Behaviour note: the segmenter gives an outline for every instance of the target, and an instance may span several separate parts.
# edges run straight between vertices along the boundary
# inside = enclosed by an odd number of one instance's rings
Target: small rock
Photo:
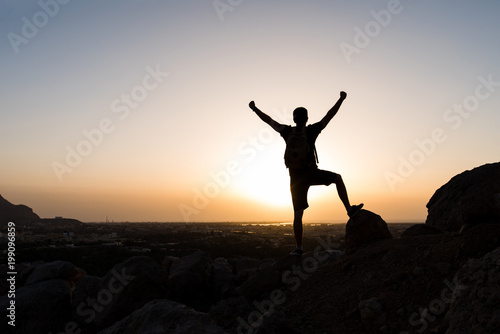
[[[385,221],[378,215],[370,211],[361,209],[354,217],[350,218],[346,225],[346,233],[345,238],[346,254],[352,253],[360,247],[381,240],[394,238],[391,234]]]

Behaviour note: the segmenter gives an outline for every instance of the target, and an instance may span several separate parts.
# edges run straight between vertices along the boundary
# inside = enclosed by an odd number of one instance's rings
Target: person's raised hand
[[[253,110],[255,109],[255,105],[254,101],[252,101],[249,103],[249,107]]]
[[[345,99],[347,96],[346,92],[342,91],[340,93],[340,97],[343,99]]]

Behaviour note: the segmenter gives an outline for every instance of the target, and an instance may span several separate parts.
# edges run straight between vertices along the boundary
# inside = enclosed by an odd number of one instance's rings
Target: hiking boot
[[[362,203],[359,205],[357,205],[351,206],[350,210],[348,212],[348,216],[351,218],[355,216],[362,208],[364,204]]]
[[[295,250],[290,253],[290,255],[301,257],[303,253],[303,250],[299,248],[296,248]]]

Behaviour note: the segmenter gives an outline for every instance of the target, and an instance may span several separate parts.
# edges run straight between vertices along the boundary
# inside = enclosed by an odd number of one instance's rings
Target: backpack
[[[296,169],[306,169],[312,163],[308,159],[311,153],[311,148],[308,141],[306,133],[298,130],[296,127],[293,127],[291,132],[288,137],[286,142],[286,146],[284,158],[286,167]],[[313,154],[317,162],[317,156],[315,148],[313,146]]]

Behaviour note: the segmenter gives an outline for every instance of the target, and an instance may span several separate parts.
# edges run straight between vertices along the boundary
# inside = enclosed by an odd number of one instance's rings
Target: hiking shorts
[[[290,187],[294,211],[300,210],[304,210],[309,207],[307,197],[309,187],[313,185],[324,185],[328,186],[332,183],[336,183],[340,175],[330,171],[321,170],[317,168],[312,168],[305,170],[289,169],[290,179]]]

